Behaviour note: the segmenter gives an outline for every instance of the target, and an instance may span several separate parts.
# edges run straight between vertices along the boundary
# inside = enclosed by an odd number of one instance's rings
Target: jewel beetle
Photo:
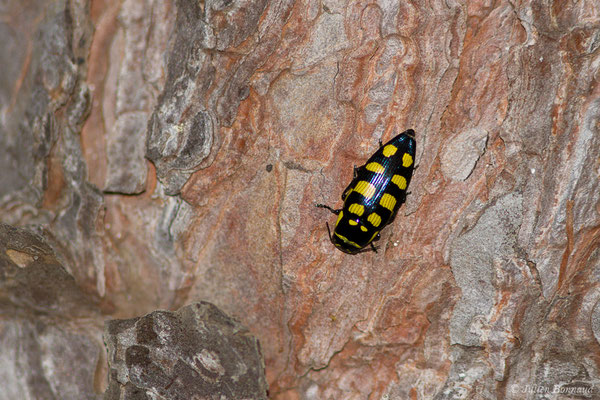
[[[317,207],[326,208],[338,216],[332,234],[327,223],[330,241],[340,250],[346,253],[355,254],[366,251],[377,251],[372,242],[379,239],[379,232],[387,225],[392,222],[399,208],[406,199],[407,189],[413,174],[416,143],[414,130],[408,129],[395,137],[384,145],[380,143],[380,147],[368,160],[363,166],[354,168],[354,177],[342,194],[343,205],[342,209],[335,209],[323,204],[316,204]]]

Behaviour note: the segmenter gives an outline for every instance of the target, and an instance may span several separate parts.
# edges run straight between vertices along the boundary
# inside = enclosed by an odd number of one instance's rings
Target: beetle
[[[414,130],[408,129],[395,137],[384,145],[380,143],[380,147],[367,161],[362,167],[354,167],[354,177],[341,196],[344,202],[342,209],[335,209],[323,204],[316,204],[317,207],[326,208],[338,216],[332,234],[326,223],[330,240],[339,250],[346,253],[355,254],[366,251],[378,251],[372,242],[380,239],[380,230],[393,221],[399,208],[406,199],[407,189],[413,174],[416,143]]]

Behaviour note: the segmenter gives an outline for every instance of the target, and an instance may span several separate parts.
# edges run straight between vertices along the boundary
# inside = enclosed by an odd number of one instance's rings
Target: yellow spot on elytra
[[[373,213],[368,216],[367,221],[371,223],[373,226],[377,227],[380,225],[381,221],[381,217],[376,213]]]
[[[383,207],[393,212],[396,201],[395,197],[389,194],[385,193],[381,198],[379,204]]]
[[[339,211],[341,212],[338,215],[338,216],[335,226],[337,227],[343,217],[343,211]]]
[[[408,167],[412,165],[413,161],[413,159],[411,155],[405,152],[402,158],[402,163],[403,167]]]
[[[392,178],[392,182],[397,185],[400,189],[405,190],[407,186],[406,179],[403,177],[399,175],[394,175]]]
[[[372,172],[377,173],[379,174],[384,172],[384,167],[380,164],[376,162],[372,162],[366,165],[366,169]]]
[[[369,230],[363,225],[361,225],[360,228],[363,232],[367,232]]]
[[[359,216],[362,216],[364,212],[364,206],[356,203],[354,203],[349,206],[348,211]]]
[[[353,226],[355,226],[359,223],[357,221],[353,220],[349,220],[348,223]]]
[[[359,181],[355,187],[354,190],[359,193],[363,195],[364,197],[368,199],[372,197],[375,193],[376,189],[371,183],[364,181]]]
[[[389,144],[390,145],[386,145],[383,150],[383,154],[385,157],[389,157],[395,154],[397,150],[397,147],[393,145]]]

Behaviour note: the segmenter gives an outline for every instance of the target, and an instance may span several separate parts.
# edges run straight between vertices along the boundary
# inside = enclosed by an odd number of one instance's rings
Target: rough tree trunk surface
[[[600,391],[600,4],[597,0],[555,1],[376,1],[210,0],[202,1],[13,0],[0,4],[0,222],[0,363],[1,399],[100,399],[107,388],[107,357],[101,335],[106,320],[138,317],[158,309],[173,310],[201,300],[211,302],[240,321],[260,341],[271,399],[471,399],[598,398]],[[340,207],[340,195],[352,177],[352,165],[361,165],[383,141],[408,128],[416,129],[417,164],[408,199],[394,222],[383,230],[378,253],[344,254],[330,244],[325,224],[335,218],[315,202]]]

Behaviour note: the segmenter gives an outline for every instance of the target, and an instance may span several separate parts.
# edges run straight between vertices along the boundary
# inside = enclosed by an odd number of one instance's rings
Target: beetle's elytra
[[[392,222],[401,204],[405,202],[407,189],[413,174],[416,147],[415,132],[411,128],[398,135],[377,150],[364,165],[354,170],[354,177],[342,194],[343,205],[342,209],[334,209],[326,205],[319,204],[315,206],[328,209],[338,216],[332,235],[327,224],[331,242],[341,251],[351,254],[355,254],[370,250],[376,251],[373,241],[379,240],[379,232],[388,224]],[[366,248],[370,244],[370,249]]]

